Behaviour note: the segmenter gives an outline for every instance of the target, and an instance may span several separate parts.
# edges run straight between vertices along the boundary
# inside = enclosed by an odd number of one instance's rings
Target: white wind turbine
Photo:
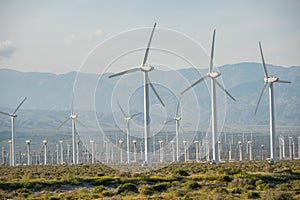
[[[170,120],[164,123],[166,124],[174,120],[175,120],[176,132],[176,155],[175,159],[176,157],[176,162],[179,162],[179,130],[181,117],[179,116],[178,115],[180,105],[180,101],[179,101],[177,106],[176,113],[173,119]]]
[[[152,39],[156,25],[156,23],[155,23],[151,33],[149,41],[145,53],[141,67],[134,68],[112,75],[108,77],[110,78],[130,73],[139,71],[143,73],[144,89],[144,135],[145,147],[144,145],[145,151],[145,158],[144,165],[150,165],[152,164],[151,160],[151,156],[149,152],[150,149],[149,144],[148,137],[150,133],[150,124],[149,103],[149,85],[162,105],[164,106],[164,104],[154,87],[150,80],[148,76],[148,72],[154,70],[154,67],[146,64],[149,52]]]
[[[11,141],[11,166],[15,166],[16,165],[15,154],[15,129],[14,120],[17,116],[16,114],[18,110],[25,101],[27,98],[26,96],[23,100],[14,111],[12,114],[11,114],[4,112],[0,111],[0,114],[2,114],[10,117],[11,119],[11,128],[12,132]]]
[[[208,78],[210,78],[211,82],[211,99],[212,119],[212,140],[213,154],[213,158],[212,163],[218,164],[219,162],[218,148],[217,139],[217,132],[218,134],[217,127],[217,110],[216,99],[217,101],[216,92],[216,85],[228,95],[232,100],[236,101],[234,97],[217,81],[217,79],[220,75],[221,77],[221,73],[215,71],[211,71],[213,70],[213,61],[214,51],[215,33],[215,29],[213,32],[213,36],[211,52],[210,60],[210,64],[208,73],[206,75],[195,82],[193,84],[183,91],[180,93],[182,94],[199,83]]]
[[[118,101],[118,105],[122,113],[126,123],[126,128],[127,136],[126,140],[128,141],[126,143],[127,147],[127,162],[129,165],[130,161],[130,120],[134,118],[134,117],[139,115],[142,114],[141,112],[130,115],[126,115],[125,111],[124,111]]]
[[[264,82],[265,82],[261,92],[260,95],[255,111],[255,115],[257,111],[263,94],[268,83],[269,85],[269,96],[270,116],[270,162],[276,162],[276,157],[275,138],[275,128],[274,109],[274,102],[273,87],[273,83],[277,82],[280,83],[292,83],[289,81],[280,80],[279,78],[275,77],[269,77],[268,74],[264,59],[262,49],[261,44],[259,41],[259,46],[263,64],[264,74],[265,75]]]
[[[75,121],[76,121],[80,124],[85,127],[85,125],[81,123],[78,119],[78,117],[75,113],[74,115],[74,94],[73,92],[72,97],[71,113],[69,117],[58,127],[58,129],[60,128],[66,123],[70,120],[71,120],[72,126],[71,124],[72,132],[72,163],[73,165],[77,164],[76,151],[76,140],[75,133],[76,129],[75,124],[76,126]]]

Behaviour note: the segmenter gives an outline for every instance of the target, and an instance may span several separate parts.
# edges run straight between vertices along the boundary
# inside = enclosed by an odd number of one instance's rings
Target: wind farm
[[[30,0],[27,5],[3,2],[0,11],[1,36],[0,41],[0,199],[271,199],[300,199],[300,92],[300,74],[299,57],[294,53],[299,51],[297,21],[299,3],[249,3],[245,6],[238,3],[204,3],[196,2],[186,3],[140,2],[133,4],[118,2],[117,6],[112,3],[91,1],[89,6],[77,1],[67,5],[63,2],[52,5],[33,5]],[[266,93],[268,87],[268,99]]]

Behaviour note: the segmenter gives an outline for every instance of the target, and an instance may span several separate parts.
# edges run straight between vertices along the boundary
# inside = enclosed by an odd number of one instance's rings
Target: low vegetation
[[[68,166],[69,165],[35,166],[0,167],[0,199],[265,199],[269,200],[290,199],[300,199],[300,160],[282,161],[273,164],[266,162],[232,162],[222,163],[218,165],[212,165],[208,163],[174,163],[162,168],[149,169],[141,170],[137,165],[127,166],[126,171],[115,170],[106,166],[101,164]],[[132,168],[129,173],[130,166]]]

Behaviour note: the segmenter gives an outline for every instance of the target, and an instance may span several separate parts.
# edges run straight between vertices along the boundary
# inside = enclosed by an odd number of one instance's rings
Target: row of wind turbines
[[[108,77],[111,78],[124,75],[130,73],[139,71],[143,73],[144,83],[143,82],[144,90],[144,128],[145,150],[145,160],[144,165],[151,165],[151,156],[149,150],[148,136],[150,132],[149,100],[149,85],[163,106],[164,104],[151,82],[149,78],[148,73],[154,69],[154,67],[146,64],[148,57],[151,43],[154,32],[157,23],[155,23],[151,33],[142,63],[141,67],[129,69],[113,75]],[[221,76],[221,72],[213,71],[214,46],[215,42],[215,35],[216,31],[214,29],[213,34],[212,45],[211,49],[210,62],[208,73],[192,84],[187,88],[181,92],[181,96],[182,95],[189,90],[198,84],[206,79],[211,79],[211,105],[212,119],[211,117],[212,125],[212,144],[213,156],[212,163],[217,164],[220,162],[218,153],[217,136],[218,132],[217,127],[217,106],[216,85],[223,91],[234,101],[236,101],[236,99],[218,82],[217,78]],[[264,79],[265,83],[262,90],[255,110],[255,115],[256,113],[263,94],[267,85],[269,85],[270,116],[270,142],[271,162],[276,162],[275,142],[274,144],[275,134],[274,104],[273,83],[277,82],[280,83],[292,83],[289,81],[283,81],[278,78],[274,77],[269,77],[267,71],[264,59],[261,44],[259,41],[259,46],[262,59],[265,78]],[[179,147],[178,135],[179,129],[179,122],[181,119],[178,115],[178,106],[174,119],[176,123],[176,158],[178,162],[178,156]],[[128,135],[130,133],[127,131]]]
[[[104,144],[98,143],[94,140],[90,140],[89,150],[85,143],[78,138],[76,142],[76,164],[85,164],[103,163],[115,165],[116,164],[141,163],[143,160],[143,155],[142,140],[132,139],[130,146],[131,154],[129,162],[126,155],[127,151],[126,138],[126,134],[115,138],[116,146],[106,140]],[[218,154],[220,162],[265,160],[264,159],[269,157],[269,151],[265,151],[268,145],[266,142],[269,136],[253,137],[249,134],[241,136],[237,133],[227,133],[222,132],[218,139]],[[32,141],[27,139],[25,149],[16,151],[16,165],[35,165],[72,164],[72,151],[68,140],[60,140],[55,142],[51,140],[43,140],[38,143],[42,145],[40,150],[32,150],[31,146],[36,140]],[[180,149],[180,162],[209,162],[212,156],[209,139],[208,141],[205,135],[211,133],[199,133],[191,142],[183,138],[180,142],[182,145]],[[157,163],[165,163],[176,162],[176,149],[174,137],[174,132],[171,137],[164,133],[160,133],[153,141],[156,147],[152,159]],[[285,137],[281,134],[278,140],[279,160],[289,160],[300,159],[300,137],[291,136]],[[7,165],[12,166],[11,159],[11,140],[8,140],[9,148],[7,152],[3,146],[0,156],[0,163],[5,166]],[[115,132],[115,136],[121,134]]]
[[[156,25],[155,23],[150,35],[146,50],[140,67],[130,69],[108,76],[111,78],[124,75],[135,72],[143,72],[144,111],[143,109],[144,119],[144,161],[143,166],[152,166],[149,138],[150,132],[150,119],[149,108],[150,104],[149,99],[149,85],[162,106],[166,106],[151,82],[148,73],[154,70],[153,66],[147,64],[150,48]],[[237,101],[220,83],[217,78],[221,76],[221,72],[213,71],[214,66],[213,62],[214,54],[215,36],[216,32],[214,29],[213,34],[210,58],[210,63],[208,73],[192,84],[187,88],[181,92],[181,96],[192,88],[207,79],[209,79],[211,84],[211,114],[212,112],[211,120],[212,124],[211,128],[212,138],[212,144],[213,157],[210,163],[217,164],[220,162],[219,157],[219,152],[217,139],[218,137],[217,122],[217,101],[216,88],[218,87],[229,96],[233,101]],[[259,41],[259,47],[263,65],[264,75],[265,75],[263,88],[260,94],[258,102],[255,111],[255,115],[258,109],[259,104],[265,91],[267,84],[269,87],[270,115],[270,162],[276,162],[275,141],[275,129],[274,106],[273,83],[290,83],[290,81],[284,81],[274,77],[269,77],[265,63],[261,45]],[[71,127],[72,131],[72,164],[77,164],[76,159],[76,139],[75,135],[76,123],[77,122],[83,125],[78,119],[78,117],[74,112],[74,95],[73,93],[72,101],[72,105],[70,117],[63,122],[60,126],[62,126],[70,120],[72,123]],[[16,113],[23,103],[25,102],[26,97],[18,106],[12,114],[4,112],[0,112],[2,114],[11,117],[12,134],[11,138],[12,146],[12,166],[15,166],[15,135],[14,120],[17,116]],[[176,146],[176,153],[175,157],[177,162],[179,161],[179,133],[181,117],[179,115],[179,102],[178,104],[175,116],[171,121],[167,121],[166,124],[174,120],[175,124],[176,136],[175,140]],[[126,121],[127,133],[127,161],[129,164],[130,156],[129,146],[130,142],[130,120],[136,116],[143,113],[138,113],[131,115],[127,115],[119,104],[118,105]]]

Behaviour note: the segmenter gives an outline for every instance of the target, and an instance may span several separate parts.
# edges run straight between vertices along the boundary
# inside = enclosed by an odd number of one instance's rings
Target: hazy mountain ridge
[[[69,114],[72,88],[77,73],[73,72],[59,75],[49,73],[29,72],[21,72],[4,69],[0,69],[0,88],[1,96],[0,101],[1,111],[10,112],[16,107],[23,97],[27,96],[28,100],[24,104],[22,108],[16,121],[16,125],[25,128],[41,128],[50,129],[58,126]],[[267,125],[269,122],[268,101],[267,90],[262,100],[260,107],[256,116],[254,116],[254,112],[257,101],[264,82],[263,70],[260,63],[237,63],[239,64],[225,65],[217,68],[222,74],[222,80],[226,89],[237,99],[237,102],[233,102],[229,99],[227,99],[226,125],[243,125],[247,124],[258,125]],[[278,66],[267,65],[269,74],[278,77],[283,80],[287,80],[292,81],[292,84],[274,84],[275,95],[276,121],[281,125],[300,125],[300,67],[294,67],[286,68]],[[108,74],[102,75],[102,86],[99,91],[104,98],[95,97],[101,102],[96,105],[98,111],[106,113],[112,94],[112,90],[118,79],[108,79]],[[204,106],[203,112],[205,116],[205,123],[209,122],[210,118],[210,97],[201,95],[203,90],[207,90],[204,84],[195,87],[198,96]],[[170,84],[176,84],[175,71],[163,71],[156,70],[149,75],[154,79],[167,78]],[[201,78],[194,68],[184,68],[176,71],[188,79],[191,83]],[[10,122],[8,118],[0,115],[0,128],[8,130],[10,127]],[[96,80],[101,76],[94,74],[84,74],[85,80]],[[107,124],[114,124],[112,116],[104,116],[103,118]],[[142,76],[137,76],[136,81],[132,81],[129,77],[125,84],[136,84]],[[208,69],[200,69],[200,74],[205,75]],[[136,107],[141,107],[143,101],[137,103]],[[181,90],[180,86],[176,92],[178,95]],[[13,99],[16,95],[20,99]],[[161,92],[159,88],[157,92]]]

